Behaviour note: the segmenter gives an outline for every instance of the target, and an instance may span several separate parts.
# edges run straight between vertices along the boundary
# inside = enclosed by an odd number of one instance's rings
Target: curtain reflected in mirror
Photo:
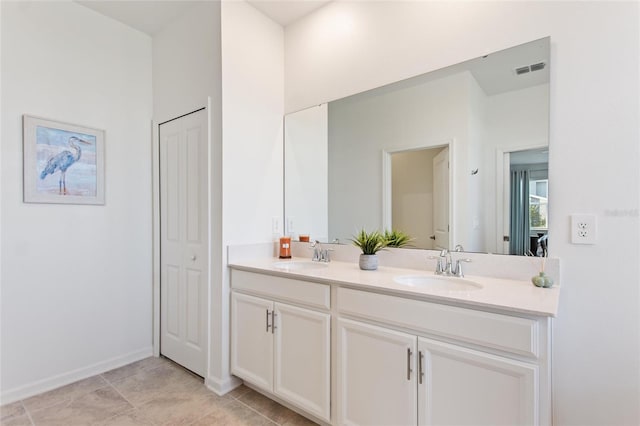
[[[510,156],[510,214],[509,253],[517,255],[547,256],[548,237],[548,148],[512,152]]]

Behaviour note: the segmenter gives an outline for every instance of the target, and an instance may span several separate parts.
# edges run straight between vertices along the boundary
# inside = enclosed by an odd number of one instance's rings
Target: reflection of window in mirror
[[[530,180],[529,208],[530,216],[530,230],[537,232],[546,232],[548,225],[548,179],[542,179],[540,180]]]

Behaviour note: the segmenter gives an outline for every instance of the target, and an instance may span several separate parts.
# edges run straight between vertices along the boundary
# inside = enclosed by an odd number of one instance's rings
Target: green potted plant
[[[382,233],[378,231],[373,231],[369,233],[363,229],[351,239],[351,240],[355,246],[359,247],[362,251],[359,260],[360,269],[365,270],[376,270],[378,266],[378,261],[377,252],[383,249],[387,246],[387,241]]]
[[[384,237],[387,243],[387,247],[391,247],[398,248],[408,246],[414,239],[408,234],[398,230],[385,230]]]

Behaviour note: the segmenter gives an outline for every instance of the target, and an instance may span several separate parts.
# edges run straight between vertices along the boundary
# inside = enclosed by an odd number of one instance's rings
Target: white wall
[[[223,185],[223,245],[273,241],[272,217],[279,218],[282,233],[283,201],[283,143],[282,139],[284,107],[284,39],[283,28],[245,2],[222,2],[221,16],[222,30]],[[229,367],[229,310],[228,272],[225,268],[225,275],[220,283],[214,282],[215,292],[221,296],[213,307],[214,314],[219,317],[219,334],[215,336],[212,346],[218,355],[212,370],[220,380],[227,380]],[[226,251],[223,256],[223,264],[226,265]]]
[[[189,9],[175,21],[171,22],[153,37],[153,74],[154,120],[159,123],[207,106],[207,96],[220,95],[220,2],[199,2]]]
[[[245,2],[223,2],[222,7],[222,58],[223,112],[224,214],[224,233],[226,242],[236,244],[272,241],[271,220],[273,216],[282,217],[282,180],[284,88],[284,47],[282,27]]]
[[[2,118],[1,163],[2,227],[1,376],[2,404],[29,395],[97,373],[151,354],[151,163],[151,38],[72,2],[2,2],[2,70]],[[22,203],[22,139],[21,120],[24,113],[105,130],[105,206],[30,204]]]
[[[551,254],[562,259],[562,286],[560,311],[554,327],[554,424],[569,425],[640,424],[640,315],[639,282],[640,232],[638,213],[640,189],[639,126],[639,19],[638,2],[335,2],[287,28],[285,39],[286,111],[293,111],[543,37],[551,36],[550,199],[554,200],[550,213]],[[597,214],[599,239],[596,246],[578,246],[569,244],[569,215],[573,213]]]
[[[227,321],[221,306],[228,296],[222,289],[222,282],[226,268],[222,238],[222,127],[221,6],[219,2],[200,2],[186,11],[180,18],[170,23],[153,37],[154,122],[157,124],[204,107],[208,107],[209,131],[209,231],[210,235],[209,326],[209,358],[207,364],[207,385],[219,393],[230,386],[232,381],[227,375],[223,379],[221,371],[221,355],[224,350],[219,340]],[[159,308],[159,270],[156,266],[154,279],[156,300],[154,305]],[[158,159],[156,142],[154,146],[154,158]],[[154,334],[159,335],[158,323]],[[158,200],[154,200],[158,209]],[[159,167],[156,160],[154,166]],[[156,224],[159,218],[155,216]],[[159,254],[156,250],[156,260]]]

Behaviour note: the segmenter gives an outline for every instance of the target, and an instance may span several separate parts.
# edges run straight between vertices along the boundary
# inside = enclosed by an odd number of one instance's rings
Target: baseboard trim
[[[4,405],[10,403],[20,400],[81,380],[128,364],[148,357],[153,355],[153,349],[150,345],[149,347],[120,356],[115,357],[84,367],[77,369],[51,377],[23,385],[14,389],[4,390],[0,393],[0,405]]]
[[[205,379],[205,383],[206,387],[218,395],[221,396],[229,392],[239,386],[244,382],[238,378],[234,376],[229,376],[225,379],[221,379],[214,377],[209,377]]]

